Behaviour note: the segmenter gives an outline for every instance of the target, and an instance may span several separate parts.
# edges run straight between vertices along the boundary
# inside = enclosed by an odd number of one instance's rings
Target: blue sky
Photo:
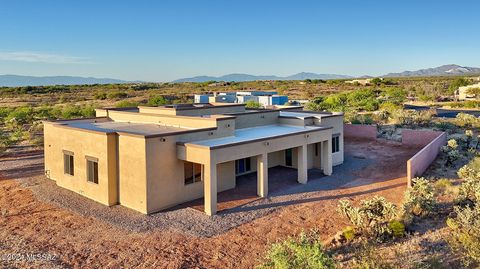
[[[294,1],[248,0],[200,1],[96,0],[69,1],[49,0],[0,0],[0,74],[45,75],[72,75],[116,78],[130,80],[163,81],[198,75],[222,75],[230,73],[245,73],[261,75],[288,75],[300,72],[333,73],[355,75],[380,75],[385,73],[424,68],[453,63],[468,66],[480,66],[480,21],[478,13],[480,1],[474,0],[422,0],[388,1],[358,0]]]

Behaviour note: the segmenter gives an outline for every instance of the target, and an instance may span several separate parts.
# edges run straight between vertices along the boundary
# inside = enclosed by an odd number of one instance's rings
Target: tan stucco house
[[[286,166],[298,169],[298,182],[304,184],[308,181],[307,170],[313,168],[322,169],[324,174],[331,175],[333,166],[343,163],[343,113],[336,113],[303,111],[299,108],[275,110],[248,110],[241,104],[208,103],[152,107],[96,109],[96,118],[71,120],[49,121],[44,122],[45,156],[45,172],[57,185],[109,206],[119,204],[146,214],[156,212],[185,202],[204,197],[206,215],[214,215],[217,210],[217,193],[236,187],[236,176],[248,173],[257,172],[257,192],[260,197],[268,196],[268,167]]]

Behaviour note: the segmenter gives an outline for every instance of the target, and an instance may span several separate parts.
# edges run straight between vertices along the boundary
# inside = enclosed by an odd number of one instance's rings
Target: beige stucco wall
[[[235,115],[236,119],[235,121],[236,123],[236,127],[237,129],[253,127],[265,125],[269,125],[276,124],[280,121],[278,120],[279,112],[280,111],[272,111],[274,112],[268,111],[270,112],[256,113],[251,113],[241,114]]]
[[[304,134],[299,134],[286,137],[274,138],[265,141],[261,141],[221,148],[212,150],[214,158],[217,162],[222,162],[245,158],[258,155],[282,150],[290,148],[294,148],[304,144],[309,144],[327,140],[331,142],[332,129],[326,129]],[[204,163],[207,161],[205,157],[211,150],[207,147],[202,147],[186,144],[186,146],[179,146],[177,152],[179,158],[190,160],[200,163]],[[293,156],[296,156],[295,151]]]
[[[90,132],[85,132],[79,129],[67,128],[50,123],[44,123],[44,130],[45,154],[45,170],[47,175],[56,182],[57,185],[78,193],[103,204],[108,205],[113,205],[118,203],[118,197],[116,175],[116,140],[117,138],[115,134],[109,134]],[[98,158],[98,173],[99,180],[98,184],[92,183],[87,181],[86,156]],[[64,166],[63,151],[65,150],[74,153],[74,176],[64,174]]]
[[[184,182],[184,161],[178,159],[176,155],[176,143],[177,137],[167,137],[164,142],[158,138],[151,138],[146,140],[146,163],[147,171],[146,175],[147,209],[147,213],[152,213],[181,203],[203,197],[203,181],[185,185]],[[217,184],[219,192],[235,187],[234,161],[217,164]]]
[[[344,138],[343,131],[344,133],[343,122],[343,116],[337,116],[333,117],[323,117],[320,119],[314,119],[315,125],[319,125],[329,127],[333,127],[332,134],[338,134],[340,135],[339,146],[339,152],[333,153],[332,155],[332,159],[333,165],[338,165],[343,163],[344,161]]]
[[[219,105],[217,106],[204,108],[202,109],[178,109],[159,107],[149,107],[139,106],[139,113],[148,113],[168,115],[189,116],[193,116],[212,115],[228,113],[242,112],[245,111],[245,107],[242,105],[235,106],[229,105]]]
[[[107,116],[114,121],[157,123],[169,125],[196,128],[217,128],[173,135],[146,137],[128,133],[110,134],[61,126],[60,123],[45,123],[45,168],[49,175],[58,185],[76,192],[101,203],[108,205],[120,204],[143,213],[152,213],[184,202],[203,197],[204,193],[204,182],[184,185],[184,160],[205,164],[213,160],[217,169],[217,188],[219,192],[235,187],[235,159],[251,157],[252,172],[257,170],[256,156],[268,153],[268,168],[285,164],[285,149],[292,148],[293,168],[297,168],[297,146],[307,145],[307,169],[320,168],[322,154],[315,156],[313,143],[324,141],[331,143],[332,134],[340,133],[340,153],[333,154],[333,164],[343,163],[343,117],[332,117],[312,120],[278,118],[279,112],[248,113],[236,115],[236,118],[224,118],[219,120],[216,116],[209,118],[180,117],[148,113],[135,113],[123,111],[115,111],[97,110],[98,116]],[[313,124],[333,128],[323,130],[237,145],[213,150],[203,147],[188,146],[188,142],[218,138],[234,135],[235,129],[246,128],[277,123],[286,123],[294,125],[309,125]],[[86,181],[86,156],[99,158],[99,185]],[[75,176],[63,175],[63,154],[62,149],[75,153]],[[176,142],[185,142],[187,146],[179,146]],[[99,118],[95,121],[105,121],[110,119]],[[228,112],[232,112],[232,108],[224,107]],[[319,144],[319,153],[323,150]]]
[[[217,123],[216,119],[210,118],[200,118],[175,116],[161,115],[142,113],[134,113],[122,111],[108,111],[108,117],[115,121],[126,122],[152,123],[159,124],[164,124],[170,126],[175,126],[195,128],[201,128],[216,127]]]
[[[118,160],[119,166],[119,198],[120,204],[129,208],[134,209],[143,213],[147,213],[147,183],[146,178],[147,172],[147,168],[146,142],[144,138],[131,136],[124,136],[120,135],[118,139],[119,156]]]

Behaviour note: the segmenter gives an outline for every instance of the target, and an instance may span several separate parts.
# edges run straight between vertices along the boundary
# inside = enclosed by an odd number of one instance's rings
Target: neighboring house
[[[237,175],[257,171],[257,194],[265,198],[268,194],[268,169],[277,166],[288,166],[298,170],[298,182],[307,184],[307,170],[313,168],[321,169],[326,176],[332,174],[332,166],[343,163],[343,113],[311,112],[292,109],[284,110],[248,110],[241,104],[190,104],[155,107],[96,109],[97,118],[88,119],[44,121],[45,172],[57,185],[109,206],[119,204],[146,214],[156,212],[185,202],[204,197],[205,211],[209,216],[217,212],[217,192],[235,188]]]
[[[471,89],[479,88],[480,90],[480,83],[475,84],[466,86],[459,87],[455,94],[457,99],[460,100],[474,100],[479,99],[479,96],[477,96],[474,94],[470,94],[467,92]]]
[[[372,79],[370,78],[368,79],[357,79],[346,81],[345,82],[345,83],[352,84],[357,84],[357,83],[361,85],[366,85],[370,84],[370,83]]]
[[[230,103],[239,103],[241,104],[250,101],[259,102],[262,106],[279,105],[283,105],[288,102],[288,96],[282,95],[278,95],[278,92],[274,91],[243,91],[239,92],[229,92],[209,94],[194,94],[194,103],[211,103],[215,102]]]

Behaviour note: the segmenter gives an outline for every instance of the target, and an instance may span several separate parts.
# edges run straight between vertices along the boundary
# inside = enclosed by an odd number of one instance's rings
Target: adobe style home
[[[276,110],[247,110],[243,104],[208,103],[115,109],[96,109],[96,118],[71,120],[50,121],[44,122],[45,156],[45,172],[57,185],[109,206],[119,204],[146,214],[156,212],[185,202],[204,197],[206,215],[214,215],[217,210],[217,193],[236,187],[236,175],[257,172],[257,192],[260,197],[268,196],[268,169],[277,166],[286,166],[298,169],[298,183],[307,184],[307,170],[313,168],[322,169],[325,175],[332,174],[332,166],[343,163],[343,113],[336,113],[303,111],[299,108]]]

